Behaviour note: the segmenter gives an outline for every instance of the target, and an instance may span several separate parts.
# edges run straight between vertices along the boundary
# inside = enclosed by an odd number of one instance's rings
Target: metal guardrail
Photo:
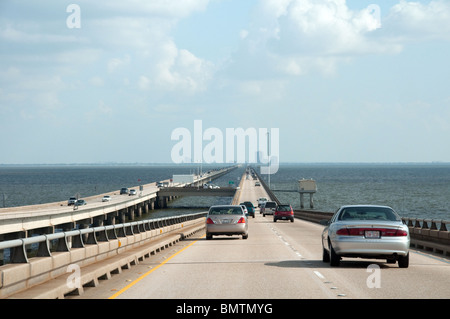
[[[426,219],[416,218],[402,217],[403,222],[410,227],[431,230],[448,231],[448,224],[450,227],[450,220],[434,219]],[[295,210],[294,213],[299,218],[306,219],[315,222],[320,222],[321,220],[330,219],[334,213],[328,212],[301,210]]]
[[[448,231],[447,224],[450,225],[450,220],[429,219],[413,218],[408,218],[406,217],[401,219],[409,226],[415,227],[418,228],[443,231]],[[439,230],[438,228],[437,224],[438,226],[439,224]]]
[[[34,244],[38,244],[36,257],[52,257],[52,251],[59,252],[66,252],[73,248],[81,248],[87,245],[97,244],[99,242],[106,242],[110,240],[129,236],[143,232],[181,223],[203,217],[207,214],[205,213],[194,213],[162,218],[144,220],[120,224],[95,227],[55,233],[31,237],[0,242],[0,250],[7,249],[12,249],[11,256],[11,263],[28,263],[27,247]]]
[[[259,181],[264,188],[266,192],[272,201],[274,201],[278,204],[280,204],[280,202],[273,192],[263,179],[262,179],[260,175],[255,168],[253,170]]]

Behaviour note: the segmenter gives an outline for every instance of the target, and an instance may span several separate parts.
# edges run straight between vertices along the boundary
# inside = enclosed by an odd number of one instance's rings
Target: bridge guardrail
[[[53,250],[57,252],[70,251],[71,248],[83,248],[86,244],[90,245],[136,234],[142,232],[148,231],[194,219],[206,216],[206,213],[196,213],[194,214],[187,214],[163,218],[151,219],[125,223],[121,224],[94,227],[50,234],[43,235],[0,242],[0,250],[12,248],[12,254],[11,263],[28,263],[28,255],[26,247],[33,244],[38,244],[36,257],[52,257],[51,251]],[[58,243],[52,245],[53,240]]]
[[[1,242],[0,249],[12,248],[15,262],[0,266],[0,299],[16,294],[28,299],[28,291],[36,286],[38,298],[64,298],[65,294],[75,290],[83,292],[83,286],[98,282],[98,278],[110,277],[112,273],[120,273],[122,268],[128,268],[144,258],[162,250],[204,228],[204,218],[207,212],[187,214],[170,217],[146,220],[63,232]],[[80,287],[74,288],[66,284],[66,277],[71,275],[68,266],[86,267],[81,276],[82,283]],[[28,258],[27,253],[27,246],[34,244],[39,245],[36,256]],[[49,283],[49,289],[39,287],[39,285]],[[57,279],[56,285],[52,284],[52,279]]]
[[[254,172],[261,184],[272,201],[274,201],[278,204],[280,204],[280,202],[278,199],[267,184],[266,183],[261,177],[259,173],[258,173],[256,169],[253,169]]]

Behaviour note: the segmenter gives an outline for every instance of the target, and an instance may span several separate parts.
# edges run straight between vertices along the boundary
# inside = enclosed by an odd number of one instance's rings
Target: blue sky
[[[0,164],[61,163],[93,163],[114,162],[133,163],[172,162],[171,151],[176,142],[170,138],[173,130],[182,127],[194,132],[194,120],[202,120],[203,129],[216,128],[224,132],[228,128],[279,128],[279,161],[284,162],[450,162],[450,92],[448,88],[450,69],[450,1],[437,1],[245,0],[57,1],[17,1],[3,0],[0,4]],[[75,11],[65,11],[70,4],[77,4],[81,13],[71,22],[79,22],[79,28],[69,28],[67,20]]]

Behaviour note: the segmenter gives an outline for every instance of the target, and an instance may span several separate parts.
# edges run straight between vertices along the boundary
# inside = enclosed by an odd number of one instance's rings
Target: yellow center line
[[[113,295],[108,298],[109,299],[114,299],[116,298],[130,288],[147,276],[165,264],[173,258],[194,244],[199,240],[196,240],[190,244],[179,251],[172,255],[164,261],[154,268],[150,270],[146,273],[142,275],[138,278],[117,292]],[[205,235],[201,236],[204,237]]]

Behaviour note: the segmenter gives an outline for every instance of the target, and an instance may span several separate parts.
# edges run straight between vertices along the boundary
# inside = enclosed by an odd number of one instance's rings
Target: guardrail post
[[[133,234],[139,234],[140,232],[139,224],[138,223],[134,223],[134,225],[130,227],[132,227],[132,230]]]
[[[435,221],[432,219],[431,222],[430,230],[437,230],[437,226]]]
[[[56,249],[57,252],[68,252],[70,250],[69,247],[67,240],[67,237],[65,233],[64,236],[58,239],[58,241]]]
[[[97,240],[101,242],[105,242],[109,241],[109,240],[106,228],[104,227],[102,228],[104,229],[99,231]]]
[[[114,233],[116,233],[117,237],[126,237],[125,226],[122,224],[118,225],[120,226],[115,225],[115,229],[116,229],[118,230]]]
[[[79,234],[72,236],[72,248],[83,248],[84,246],[83,236],[79,230],[78,233]]]
[[[126,224],[124,225],[125,231],[125,235],[128,236],[132,236],[134,234],[133,231],[133,225],[131,224],[126,225]]]
[[[24,242],[23,243],[23,239],[19,239],[22,241],[22,245],[12,248],[11,253],[12,253],[11,262],[12,263],[28,263],[28,259]]]
[[[46,238],[44,241],[40,242],[39,243],[37,254],[37,257],[50,257],[51,255],[48,238]],[[47,237],[45,234],[44,236]]]
[[[93,228],[92,231],[88,234],[88,238],[87,239],[86,244],[93,245],[93,244],[97,244],[97,240],[95,231]]]
[[[112,228],[108,230],[106,235],[108,238],[109,239],[117,239],[118,237],[117,235],[115,226],[113,224],[114,228],[113,226]]]

